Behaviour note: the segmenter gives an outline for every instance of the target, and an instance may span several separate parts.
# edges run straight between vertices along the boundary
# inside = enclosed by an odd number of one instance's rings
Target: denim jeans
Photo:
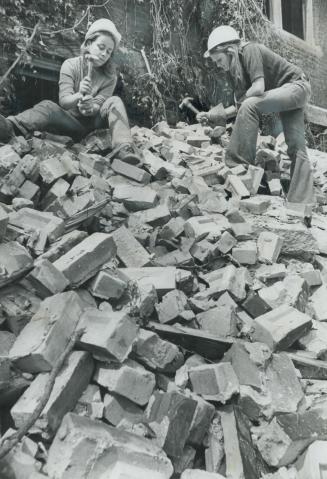
[[[46,131],[57,134],[69,136],[78,141],[92,131],[101,128],[109,128],[112,140],[112,147],[114,148],[123,143],[131,143],[132,139],[127,115],[125,107],[121,99],[116,96],[112,96],[104,102],[98,114],[94,117],[75,117],[55,103],[51,101],[47,100],[42,101],[33,107],[15,116],[7,117],[24,136],[35,131]]]
[[[244,100],[238,112],[230,143],[226,153],[226,164],[231,167],[240,163],[255,164],[257,138],[259,127],[260,118],[262,114],[279,113],[283,127],[285,138],[288,148],[288,154],[292,162],[291,167],[291,182],[287,198],[289,202],[304,203],[310,204],[314,203],[313,175],[305,143],[304,108],[310,96],[311,90],[309,83],[303,79],[295,82],[288,83],[278,88],[265,92],[261,97],[251,97]]]

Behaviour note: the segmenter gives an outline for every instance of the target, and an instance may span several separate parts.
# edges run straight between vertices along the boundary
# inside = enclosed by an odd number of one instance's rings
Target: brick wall
[[[313,9],[314,31],[315,45],[313,46],[303,41],[292,35],[285,33],[282,34],[287,43],[289,50],[288,55],[292,61],[301,67],[310,79],[312,90],[312,94],[311,103],[327,109],[327,31],[326,27],[327,17],[327,0],[313,0]]]

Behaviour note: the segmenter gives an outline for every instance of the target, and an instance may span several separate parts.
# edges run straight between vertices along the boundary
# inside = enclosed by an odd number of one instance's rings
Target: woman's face
[[[100,34],[88,47],[88,51],[94,58],[94,66],[99,67],[103,66],[107,62],[111,55],[114,49],[115,45],[113,38],[109,35],[105,34]]]
[[[218,69],[225,71],[223,72],[228,72],[230,68],[230,57],[226,52],[226,51],[217,50],[209,54],[212,60],[216,65]]]

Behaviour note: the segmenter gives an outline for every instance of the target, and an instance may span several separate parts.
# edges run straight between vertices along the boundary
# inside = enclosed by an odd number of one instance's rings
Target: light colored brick
[[[148,402],[155,386],[155,378],[154,374],[146,370],[145,368],[135,361],[129,359],[120,365],[110,364],[102,367],[98,365],[94,378],[96,382],[113,393],[118,394],[141,406],[145,406]]]
[[[50,371],[55,361],[63,350],[68,342],[80,319],[83,309],[83,304],[75,292],[67,292],[58,294],[46,299],[42,302],[38,311],[31,320],[20,333],[10,351],[10,357],[22,371],[35,372]]]
[[[221,235],[222,231],[221,225],[217,224],[214,219],[207,216],[194,216],[185,222],[184,228],[186,236],[194,238],[197,242],[198,241],[204,238],[209,235],[209,236],[214,237],[218,239]]]
[[[258,258],[257,257],[257,246],[255,242],[253,241],[248,241],[246,242],[240,242],[237,246],[233,247],[232,251],[232,255],[233,257],[238,263],[243,264],[247,264],[252,265],[256,263]]]
[[[21,228],[27,232],[34,231],[38,232],[41,231],[45,233],[50,242],[54,241],[60,236],[64,233],[64,221],[51,213],[44,212],[35,210],[30,208],[23,208],[18,211],[9,215],[9,224]]]
[[[187,298],[184,292],[177,290],[175,290],[168,293],[162,298],[162,302],[156,305],[156,309],[158,316],[159,321],[164,324],[177,320],[179,313],[183,312],[186,308],[187,304]]]
[[[205,399],[211,401],[218,401],[224,404],[235,394],[238,394],[239,390],[239,382],[231,364],[226,362],[226,363],[199,366],[190,368],[189,373],[190,381],[194,392],[200,395]]]
[[[281,350],[286,349],[307,332],[311,328],[312,322],[309,316],[288,305],[283,305],[255,319],[254,324],[254,328],[253,339],[257,341],[266,343],[272,350]]]
[[[54,262],[54,266],[65,275],[70,282],[73,288],[82,284],[97,273],[101,266],[116,255],[116,246],[112,236],[104,233],[94,233],[75,246],[69,251]]]
[[[112,162],[111,167],[115,173],[125,176],[139,183],[147,184],[150,182],[151,176],[148,172],[135,166],[128,164],[118,159],[114,159],[113,164]]]
[[[139,329],[136,321],[123,311],[110,312],[100,311],[94,308],[90,308],[85,311],[81,317],[81,325],[85,329],[79,341],[81,348],[85,349],[101,360],[108,360],[113,359],[122,363],[127,358],[131,351]]]
[[[113,200],[121,202],[131,211],[135,211],[144,210],[151,208],[155,206],[158,200],[158,196],[156,192],[150,187],[146,187],[144,186],[140,187],[123,184],[116,186],[113,193]]]
[[[258,253],[258,258],[260,262],[271,264],[276,263],[282,248],[283,240],[277,235],[268,231],[260,233],[257,241]]]
[[[121,227],[114,231],[112,235],[117,249],[117,255],[120,260],[124,266],[129,267],[140,267],[147,266],[151,260],[151,256],[141,244],[137,241],[133,235],[125,226],[121,226]]]
[[[140,329],[137,339],[133,349],[137,360],[146,366],[153,370],[169,373],[175,372],[184,362],[184,357],[177,346],[160,338],[156,333],[144,329]]]
[[[24,283],[26,286],[26,283],[43,299],[49,296],[59,293],[63,292],[69,285],[69,281],[54,265],[44,258],[43,260],[38,261],[34,268],[24,279]]]
[[[90,284],[89,289],[92,295],[99,298],[102,298],[107,300],[112,299],[119,299],[124,293],[127,287],[127,281],[125,281],[117,271],[103,270],[98,273],[94,278]]]
[[[33,268],[33,259],[25,248],[16,241],[11,241],[7,243],[0,243],[0,288],[10,283],[20,276],[21,276],[28,271]]]
[[[88,479],[90,469],[95,477],[103,475],[103,470],[109,478],[120,478],[137,479],[151,477],[151,479],[168,479],[172,476],[173,470],[171,463],[162,450],[149,440],[139,437],[134,434],[122,431],[97,421],[71,414],[66,415],[60,428],[50,448],[47,466],[49,475],[61,479]]]
[[[49,399],[41,415],[36,422],[34,427],[37,429],[46,429],[53,434],[58,428],[64,415],[76,405],[78,399],[90,381],[94,366],[92,359],[87,353],[79,351],[74,351],[70,356],[56,378],[54,386]],[[45,390],[49,377],[49,373],[44,373],[37,376],[28,388],[16,403],[11,410],[11,415],[18,429],[30,418]]]

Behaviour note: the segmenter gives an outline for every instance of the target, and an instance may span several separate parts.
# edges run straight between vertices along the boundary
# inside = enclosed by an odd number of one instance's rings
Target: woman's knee
[[[120,97],[116,96],[113,96],[109,98],[105,100],[105,101],[102,105],[100,111],[101,117],[105,116],[109,113],[112,108],[115,108],[119,110],[122,108],[125,108],[123,102]]]
[[[247,98],[243,101],[239,110],[239,112],[243,112],[256,110],[256,108],[260,100],[260,98],[258,97],[250,97],[248,98]]]
[[[36,109],[42,110],[48,112],[53,111],[51,112],[61,110],[61,107],[57,104],[54,102],[50,100],[42,100],[42,101],[38,103],[33,107]]]

